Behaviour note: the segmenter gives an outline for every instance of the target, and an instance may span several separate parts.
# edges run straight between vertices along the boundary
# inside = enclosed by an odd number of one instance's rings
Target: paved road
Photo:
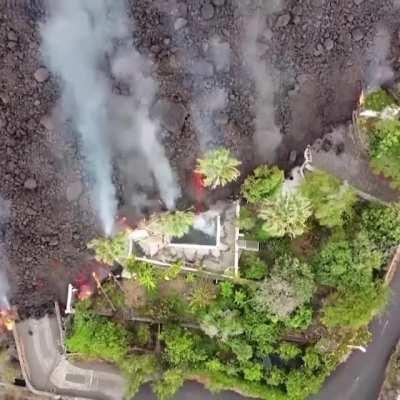
[[[99,400],[122,400],[124,394],[125,382],[117,370],[102,363],[83,363],[78,365],[68,362],[62,352],[60,334],[56,318],[47,316],[38,320],[29,319],[16,324],[16,336],[20,342],[25,361],[26,372],[33,387],[39,391],[52,392],[68,396],[92,398]]]

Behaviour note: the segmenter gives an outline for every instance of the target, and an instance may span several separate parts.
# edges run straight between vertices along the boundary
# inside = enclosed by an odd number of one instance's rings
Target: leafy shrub
[[[373,270],[381,266],[382,260],[382,255],[380,251],[376,250],[374,244],[370,242],[365,234],[358,234],[353,242],[350,242],[344,238],[332,237],[315,258],[313,264],[315,275],[318,281],[322,284],[334,287],[349,288],[353,288],[363,286],[367,286],[372,282],[373,276]]]
[[[192,293],[191,293],[189,306],[194,312],[204,309],[214,301],[216,297],[216,288],[214,284],[210,280],[206,279],[201,279],[196,282]]]
[[[137,342],[140,346],[144,346],[148,345],[151,339],[151,333],[149,325],[144,323],[140,323],[136,325],[135,333],[135,337]]]
[[[244,373],[244,378],[246,381],[253,382],[260,382],[263,377],[263,369],[262,365],[258,363],[246,362],[242,367],[243,375]]]
[[[184,374],[182,370],[176,369],[166,370],[161,379],[155,382],[152,386],[154,392],[159,400],[167,400],[171,399],[178,390],[184,383]]]
[[[364,107],[367,109],[379,112],[381,111],[388,106],[395,104],[393,97],[388,94],[385,90],[381,89],[367,95],[365,99]]]
[[[194,213],[189,211],[171,211],[169,212],[165,212],[153,217],[152,218],[149,223],[148,228],[155,233],[177,238],[181,238],[190,231],[194,221]]]
[[[283,360],[288,361],[297,357],[302,353],[301,349],[295,345],[291,343],[283,343],[279,346],[278,353],[279,355]]]
[[[357,202],[357,197],[354,191],[345,183],[343,183],[338,179],[322,171],[315,171],[306,176],[301,188],[301,193],[310,200],[317,220],[323,226],[331,227],[343,225],[343,216],[351,213],[353,205]]]
[[[197,335],[190,333],[182,328],[169,326],[164,329],[161,335],[161,337],[165,344],[165,358],[170,365],[174,367],[181,367],[188,366],[192,367],[197,364],[206,360],[207,359],[207,355],[201,345],[201,338]]]
[[[357,290],[347,291],[340,291],[330,296],[323,310],[322,322],[328,327],[332,328],[338,326],[342,327],[357,328],[368,324],[372,318],[380,312],[386,304],[388,297],[388,289],[380,284],[372,285],[362,287]]]
[[[232,310],[228,309],[224,310],[218,308],[214,308],[202,317],[200,324],[200,326],[204,333],[210,337],[215,337],[220,338],[223,342],[227,342],[232,338],[240,335],[244,333],[244,326],[241,320],[240,313],[236,310]]]
[[[245,362],[251,359],[253,355],[253,351],[252,347],[243,340],[238,339],[234,339],[229,341],[229,345],[233,352],[237,357],[237,359],[241,362]]]
[[[97,316],[90,312],[77,309],[75,314],[72,335],[68,338],[66,343],[69,351],[82,354],[89,358],[98,358],[113,362],[120,363],[126,355],[129,347],[128,339],[129,335],[124,327],[108,320],[103,317]]]
[[[158,277],[155,271],[154,267],[147,263],[141,263],[138,268],[136,272],[137,274],[137,280],[140,285],[144,287],[150,292],[155,291],[157,287],[158,283]]]
[[[295,329],[306,329],[310,326],[312,322],[312,318],[313,314],[311,308],[303,306],[295,311],[285,322],[285,325],[290,328]]]
[[[250,203],[258,203],[265,199],[278,193],[283,185],[284,179],[284,173],[278,167],[274,166],[270,167],[265,165],[256,168],[251,175],[246,178],[242,187],[242,193],[245,199]]]
[[[121,262],[128,257],[129,241],[126,232],[120,232],[112,238],[102,238],[94,239],[88,243],[87,248],[94,250],[96,259],[100,262],[111,265],[116,261]]]
[[[220,148],[215,150],[207,152],[202,159],[197,159],[197,167],[196,171],[204,176],[204,185],[214,189],[219,186],[223,186],[230,182],[234,181],[241,175],[237,167],[242,163],[234,158],[229,150],[224,148]]]
[[[183,265],[182,261],[178,261],[169,266],[164,272],[164,279],[167,280],[172,280],[177,278],[182,270],[183,266]]]
[[[319,352],[314,348],[307,348],[306,353],[303,357],[304,364],[307,369],[312,370],[316,370],[320,368],[322,363],[321,356]]]
[[[258,217],[265,221],[262,229],[271,237],[282,237],[286,235],[293,237],[300,235],[306,230],[306,222],[312,214],[312,210],[310,202],[304,197],[298,194],[292,195],[280,195],[273,199],[264,200],[259,208]]]
[[[368,237],[374,244],[378,248],[382,251],[385,252],[400,244],[400,207],[397,203],[388,207],[374,204],[371,204],[362,210],[361,217],[361,229],[367,233]]]
[[[385,119],[376,123],[370,143],[371,163],[374,172],[381,173],[385,176],[393,180],[393,186],[400,187],[400,170],[399,166],[400,156],[400,120]]]
[[[271,276],[266,278],[260,286],[254,297],[254,301],[257,308],[261,311],[267,311],[281,318],[286,318],[298,307],[310,300],[313,294],[315,286],[314,287],[313,275],[310,268],[307,264],[301,262],[295,258],[286,256],[277,260],[271,272]]]
[[[240,269],[241,273],[245,278],[249,279],[260,280],[264,278],[268,272],[268,268],[265,262],[260,259],[256,254],[249,252],[244,252],[240,258]]]
[[[256,226],[257,220],[253,212],[249,209],[245,207],[241,207],[240,212],[239,221],[239,225],[240,229],[247,231],[250,231]]]

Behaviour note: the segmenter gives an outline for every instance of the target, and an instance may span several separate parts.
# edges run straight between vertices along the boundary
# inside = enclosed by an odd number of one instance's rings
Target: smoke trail
[[[82,137],[83,148],[88,160],[88,168],[94,180],[94,190],[93,197],[107,236],[111,233],[116,210],[115,189],[112,183],[112,164],[107,137],[108,122],[107,115],[107,100],[110,94],[110,88],[105,74],[101,69],[101,64],[104,60],[106,53],[110,51],[114,40],[122,37],[127,33],[122,18],[122,0],[70,0],[52,2],[51,14],[49,20],[41,29],[43,43],[42,48],[45,60],[50,69],[62,79],[64,104],[73,104],[73,110],[69,110],[76,129]]]
[[[367,83],[367,90],[372,91],[378,89],[383,84],[392,80],[394,76],[394,73],[390,63],[387,59],[390,54],[390,47],[391,35],[386,27],[380,26],[377,30],[372,46],[368,49],[367,56],[369,64],[365,75],[365,79]]]
[[[265,19],[257,15],[250,18],[246,21],[245,34],[243,45],[243,53],[248,71],[255,83],[256,97],[255,111],[256,113],[254,142],[256,153],[263,161],[274,162],[276,155],[276,151],[282,139],[281,133],[275,123],[274,95],[275,91],[272,67],[268,66],[266,60],[262,58],[263,51],[262,44],[258,40],[259,35],[265,30]]]
[[[7,223],[9,219],[10,211],[10,202],[5,200],[0,197],[0,308],[9,308],[8,296],[9,286],[7,274],[8,266],[8,259],[5,247],[4,238],[5,231],[4,230]]]
[[[130,95],[120,96],[118,101],[122,118],[127,122],[125,128],[116,129],[117,133],[114,140],[119,142],[125,153],[138,148],[144,156],[146,164],[141,166],[140,174],[145,173],[147,168],[151,171],[156,181],[162,199],[168,208],[174,208],[177,199],[181,194],[175,175],[172,170],[163,148],[158,138],[160,131],[160,122],[150,117],[150,109],[155,99],[158,88],[156,83],[149,73],[151,66],[149,62],[132,47],[119,51],[112,64],[112,72],[117,79],[130,86]]]

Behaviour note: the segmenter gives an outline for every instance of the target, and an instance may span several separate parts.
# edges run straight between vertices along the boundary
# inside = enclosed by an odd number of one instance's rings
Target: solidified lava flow
[[[398,50],[399,39],[396,22],[400,15],[389,0],[315,0],[275,2],[279,7],[271,8],[269,2],[255,0],[195,1],[137,0],[128,2],[126,13],[129,43],[146,62],[142,79],[127,83],[117,78],[110,65],[114,47],[109,46],[98,67],[111,83],[108,105],[112,122],[126,136],[113,136],[109,144],[113,159],[113,179],[123,211],[120,215],[137,216],[159,207],[160,192],[155,184],[155,171],[149,163],[149,156],[136,151],[135,144],[130,143],[129,119],[139,107],[148,107],[148,119],[158,123],[157,139],[163,146],[161,151],[176,174],[185,200],[201,208],[209,196],[196,175],[186,184],[198,157],[207,146],[225,145],[242,161],[243,173],[260,163],[269,161],[255,152],[257,145],[270,147],[267,127],[263,137],[262,114],[264,110],[282,137],[273,155],[279,165],[287,169],[301,160],[304,148],[337,124],[350,120],[373,60],[388,61],[396,77],[400,66]],[[7,251],[11,286],[10,301],[17,305],[20,317],[39,316],[52,309],[52,302],[57,299],[65,304],[68,283],[79,280],[91,257],[85,244],[101,232],[91,193],[92,178],[84,166],[87,161],[82,142],[72,122],[79,110],[70,108],[70,115],[64,114],[59,79],[46,68],[41,52],[40,26],[50,18],[44,1],[35,0],[22,5],[3,0],[0,5],[0,196],[10,202],[10,220],[6,229],[0,231]],[[239,183],[213,193],[213,199],[227,197],[238,192]],[[377,34],[383,29],[387,34],[387,54],[378,53],[382,46],[376,46]],[[141,84],[150,101],[143,105],[134,95]],[[121,107],[124,96],[131,96],[136,102],[129,108]],[[90,291],[93,283],[81,283],[82,293]],[[249,32],[250,23],[255,21],[254,30]]]

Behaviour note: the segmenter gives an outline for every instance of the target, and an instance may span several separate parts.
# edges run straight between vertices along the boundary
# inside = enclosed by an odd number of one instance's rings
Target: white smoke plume
[[[256,153],[263,162],[274,162],[276,155],[276,151],[282,139],[280,131],[275,122],[274,94],[276,90],[273,75],[274,71],[267,63],[265,56],[265,46],[258,40],[266,28],[266,24],[265,19],[258,14],[246,20],[245,37],[243,43],[243,54],[248,72],[254,81],[256,90],[255,97],[256,102],[255,107],[256,116],[254,141]]]
[[[129,48],[120,51],[112,63],[112,73],[119,81],[129,85],[130,94],[126,96],[120,96],[115,100],[119,105],[120,118],[126,122],[125,127],[117,130],[117,135],[115,139],[118,143],[120,152],[126,154],[138,148],[143,156],[141,174],[148,168],[154,177],[162,199],[168,209],[174,208],[176,201],[181,193],[175,175],[165,154],[164,149],[159,140],[160,128],[160,122],[150,117],[150,109],[155,99],[158,88],[156,83],[150,74],[151,64],[133,48]],[[131,161],[131,157],[126,158]]]
[[[7,253],[5,248],[5,244],[3,238],[4,233],[3,228],[8,221],[10,214],[10,202],[5,200],[0,197],[0,308],[9,308],[8,295],[9,290],[9,286],[7,274],[8,266],[9,266]]]
[[[216,120],[218,116],[218,113],[222,112],[228,105],[228,100],[226,91],[221,88],[216,88],[216,89],[203,93],[196,98],[191,107],[193,121],[197,132],[200,146],[203,151],[210,149],[213,145],[218,134],[218,128],[216,125]]]
[[[102,69],[106,53],[112,49],[113,41],[126,36],[126,27],[123,21],[123,0],[69,0],[67,1],[52,1],[49,20],[42,27],[41,31],[43,44],[42,49],[46,63],[53,72],[61,78],[65,105],[73,105],[73,110],[68,110],[72,118],[74,126],[81,136],[84,150],[88,161],[88,167],[94,181],[94,190],[93,197],[106,234],[109,235],[112,231],[116,209],[115,190],[112,181],[112,160],[107,139],[108,130],[107,103],[110,93],[110,86],[106,76]]]
[[[388,58],[390,54],[390,47],[391,35],[387,28],[383,26],[378,26],[372,46],[368,49],[367,56],[368,67],[366,71],[365,78],[367,85],[367,91],[372,91],[378,89],[383,84],[392,80],[394,76],[394,73]]]

